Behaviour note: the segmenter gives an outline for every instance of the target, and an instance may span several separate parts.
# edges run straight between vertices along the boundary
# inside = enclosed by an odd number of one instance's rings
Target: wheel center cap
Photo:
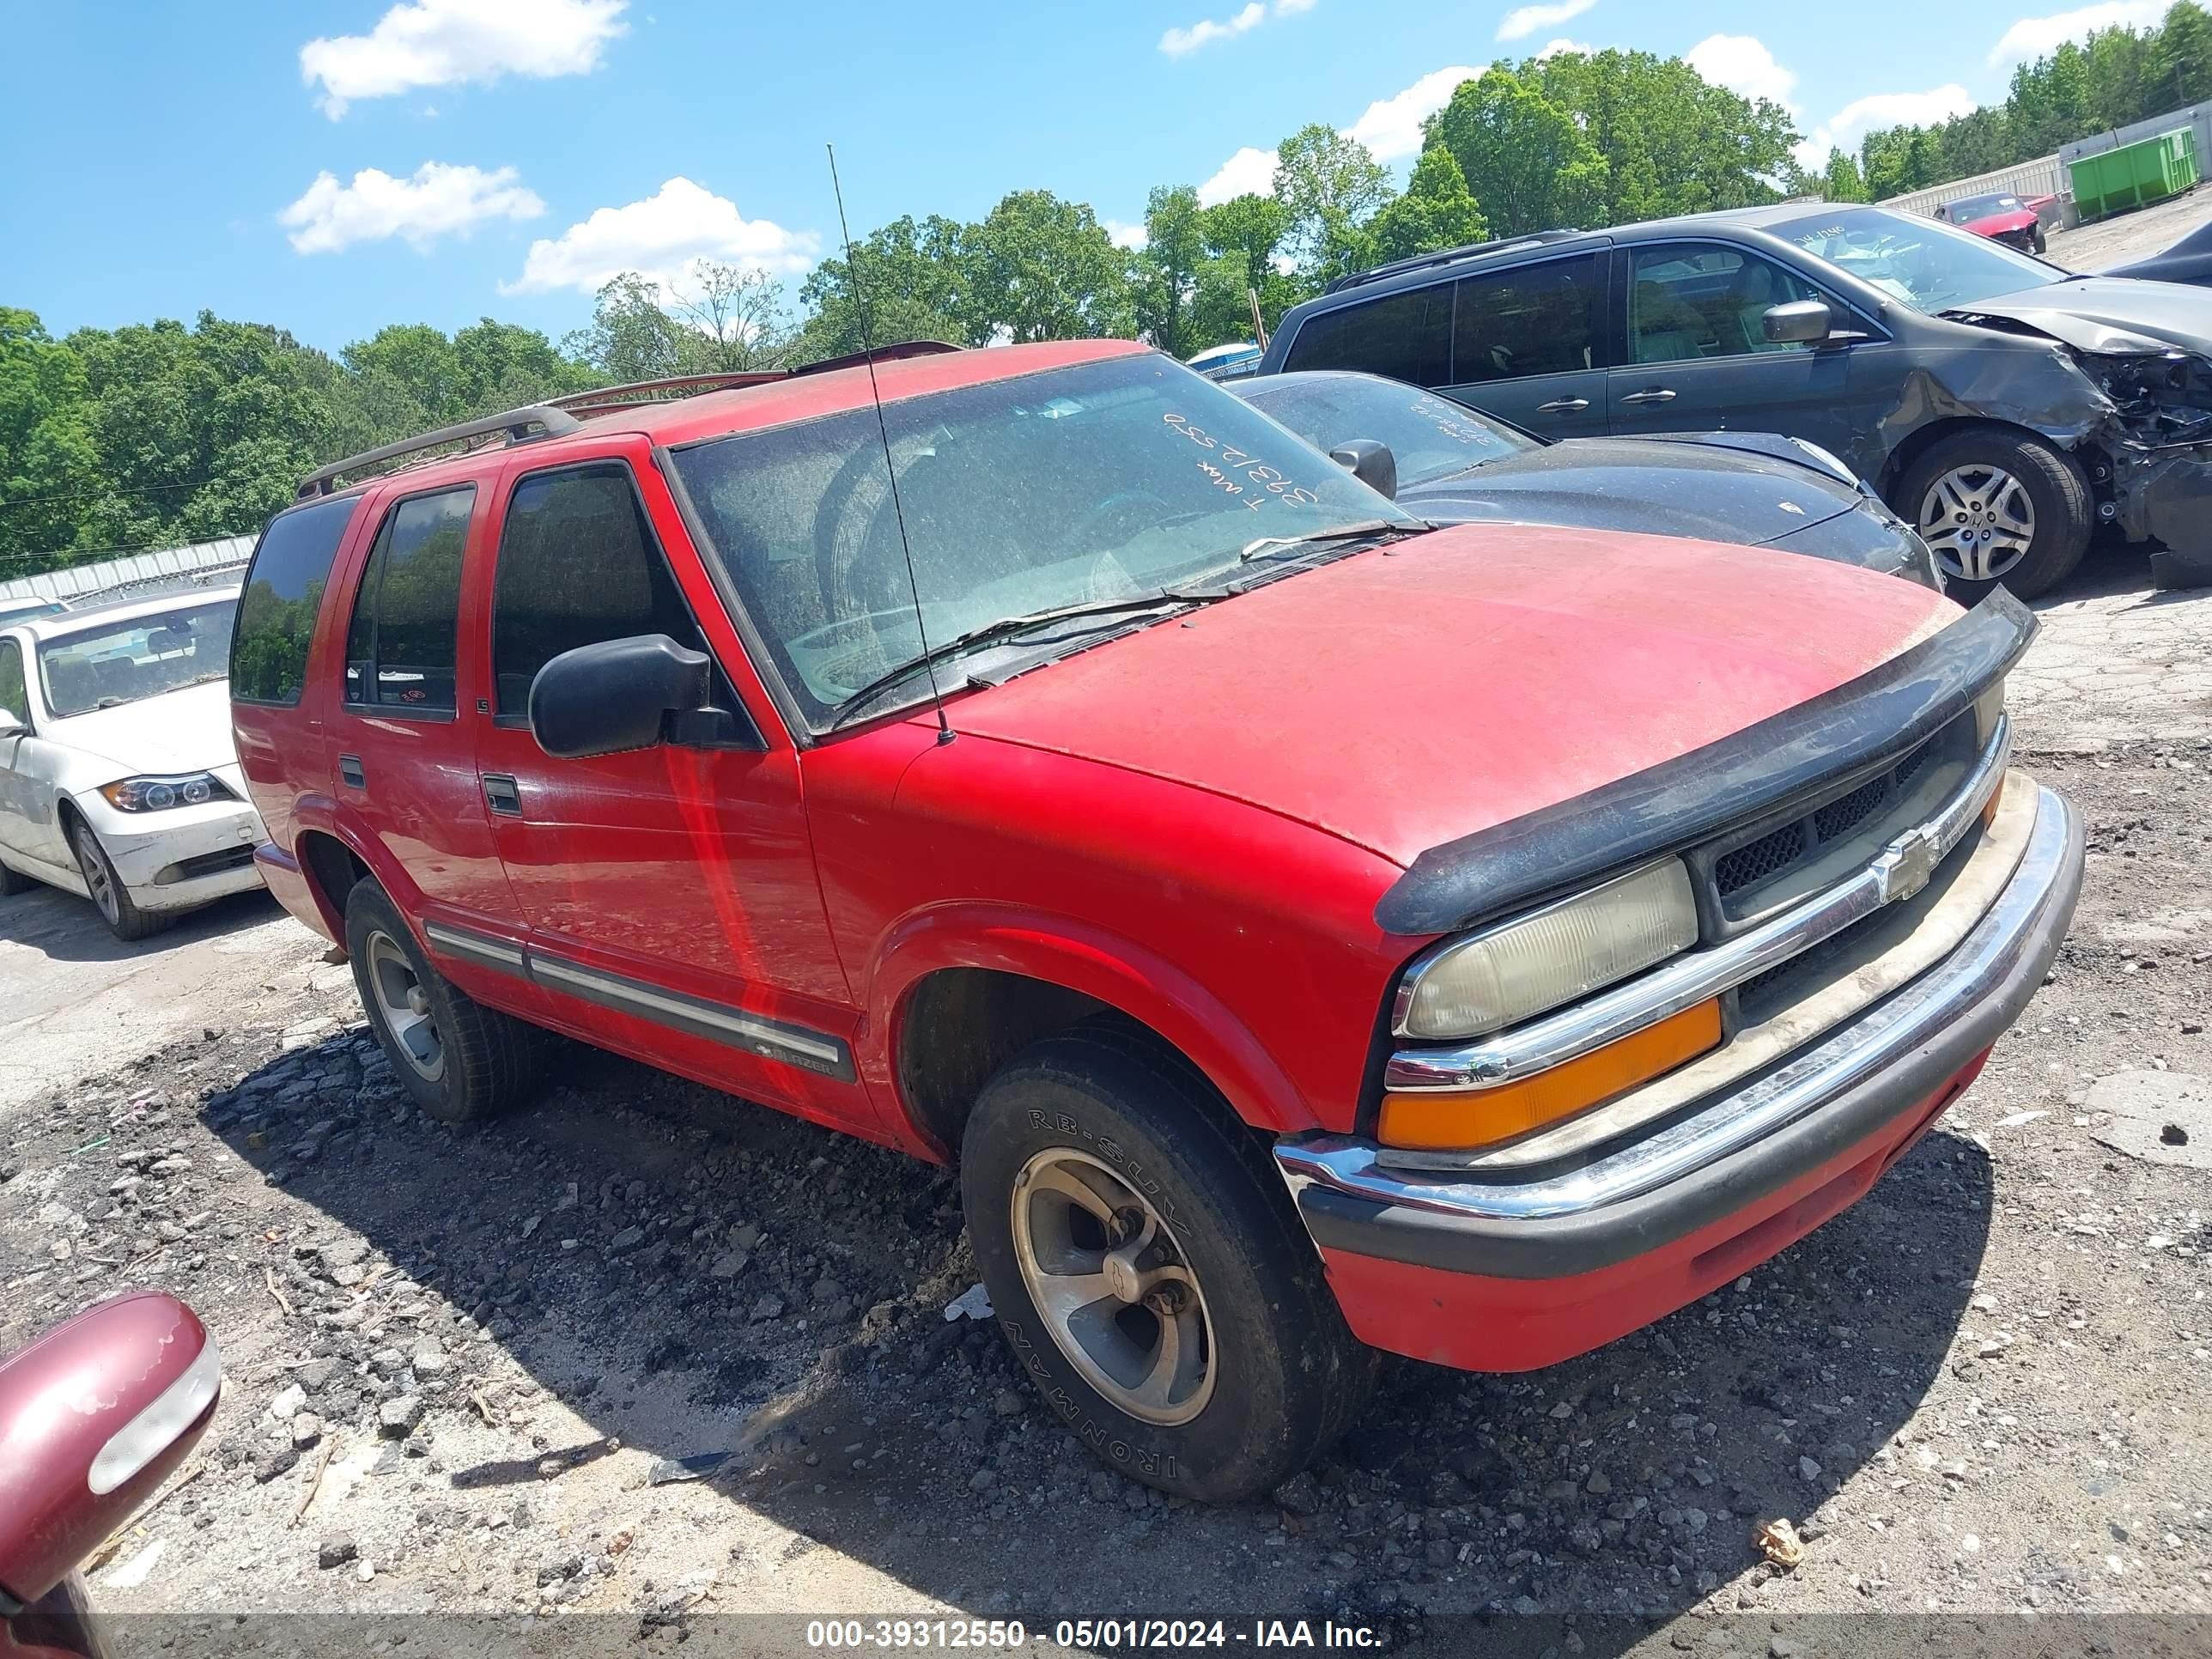
[[[1115,1252],[1105,1258],[1104,1268],[1109,1289],[1117,1298],[1125,1304],[1133,1304],[1139,1299],[1140,1285],[1139,1277],[1133,1262],[1121,1254]]]

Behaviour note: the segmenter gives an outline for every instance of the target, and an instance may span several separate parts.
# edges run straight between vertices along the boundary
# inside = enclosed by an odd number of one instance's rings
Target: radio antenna
[[[901,501],[888,428],[876,374],[872,312],[866,298],[842,192],[833,144],[826,144],[833,187],[847,258],[848,277],[859,314],[864,355],[895,515],[915,612],[917,632],[939,726],[938,744],[952,742],[957,735],[949,724],[933,663],[930,659],[917,579]]]

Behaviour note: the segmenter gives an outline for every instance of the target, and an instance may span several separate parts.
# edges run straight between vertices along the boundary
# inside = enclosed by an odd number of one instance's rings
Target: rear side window
[[[691,650],[707,647],[650,527],[626,466],[603,465],[526,477],[514,488],[503,528],[495,581],[493,654],[499,717],[522,717],[536,672],[550,659],[577,647],[642,635],[661,634]]]
[[[1534,375],[1568,373],[1601,367],[1601,256],[1593,254],[1546,262],[1462,280],[1457,286],[1456,317],[1453,332],[1454,384],[1464,385]]]
[[[29,717],[23,661],[20,647],[14,640],[0,640],[0,708],[13,715],[20,721],[28,722]]]
[[[1449,384],[1451,370],[1451,287],[1448,284],[1412,290],[1314,316],[1303,325],[1285,362],[1285,371],[1336,369],[1358,370],[1387,376],[1425,387]]]
[[[289,706],[298,702],[304,683],[309,647],[337,547],[360,499],[355,496],[324,501],[279,514],[267,526],[252,557],[240,599],[234,635],[229,677],[231,694],[235,700]]]
[[[364,572],[348,635],[346,655],[346,702],[405,714],[449,715],[456,711],[456,647],[462,563],[476,487],[468,486],[401,501],[386,514]]]

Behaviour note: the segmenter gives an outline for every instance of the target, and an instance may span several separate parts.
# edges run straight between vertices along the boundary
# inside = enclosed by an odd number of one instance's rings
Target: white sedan
[[[116,936],[135,940],[159,930],[181,912],[261,884],[252,855],[266,834],[248,798],[231,738],[227,677],[238,588],[227,587],[0,623],[0,895],[19,892],[34,879],[92,898]]]

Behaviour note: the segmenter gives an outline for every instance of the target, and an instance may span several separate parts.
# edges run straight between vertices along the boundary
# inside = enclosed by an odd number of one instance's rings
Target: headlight
[[[1399,992],[1395,1024],[1401,1034],[1418,1037],[1456,1038],[1482,1036],[1565,1003],[1657,963],[1695,943],[1698,934],[1696,908],[1688,870],[1680,860],[1668,859],[1492,928],[1440,946],[1411,969]]]
[[[181,806],[204,805],[214,800],[234,799],[230,791],[213,774],[205,772],[174,776],[145,776],[129,778],[101,787],[99,793],[114,807],[126,812],[161,811]]]

